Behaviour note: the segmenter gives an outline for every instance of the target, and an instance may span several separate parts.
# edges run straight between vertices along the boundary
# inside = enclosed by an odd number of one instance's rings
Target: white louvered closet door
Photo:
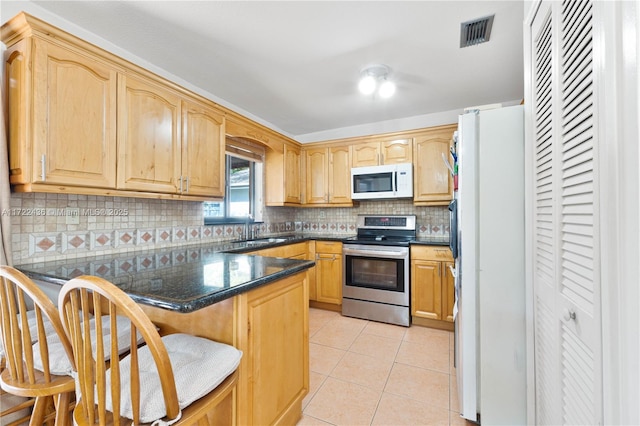
[[[531,25],[532,134],[529,139],[533,145],[528,150],[533,167],[533,187],[529,193],[533,210],[533,228],[531,245],[533,249],[534,329],[536,424],[600,424],[602,420],[602,372],[601,321],[597,187],[597,172],[594,168],[597,149],[594,128],[594,109],[592,1],[566,0],[562,2],[542,2]]]

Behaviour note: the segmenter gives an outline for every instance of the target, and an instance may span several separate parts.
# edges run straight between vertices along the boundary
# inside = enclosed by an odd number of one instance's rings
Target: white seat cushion
[[[72,370],[71,363],[57,334],[55,332],[47,336],[47,340],[49,352],[49,365],[51,374],[60,375],[72,375]],[[130,349],[130,335],[131,331],[130,322],[128,318],[124,316],[116,316],[116,325],[118,332],[118,352],[120,355],[126,352]],[[110,335],[111,331],[109,323],[109,316],[103,316],[101,321],[104,335],[104,355],[106,360],[110,360]],[[34,354],[34,364],[35,368],[42,371],[43,367],[39,349],[38,343],[33,344]],[[90,328],[95,331],[95,318],[90,319]],[[93,352],[95,355],[96,345],[95,337],[92,337],[92,344]],[[138,342],[141,342],[142,338],[138,332]],[[91,336],[96,336],[93,331]]]
[[[27,320],[28,325],[30,333],[32,343],[36,342],[38,337],[37,330],[37,325],[35,313],[35,310],[30,310],[26,312]],[[45,335],[47,336],[54,333],[53,325],[43,313],[43,323]],[[4,358],[4,346],[0,335],[0,356]],[[21,325],[21,318],[18,314],[18,324]]]
[[[174,374],[180,410],[209,393],[237,369],[243,353],[233,346],[186,334],[172,334],[161,338],[168,352]],[[141,422],[146,423],[160,419],[166,415],[166,411],[159,378],[151,353],[146,345],[138,351],[139,358],[141,393]],[[131,403],[130,386],[127,379],[130,375],[130,356],[126,356],[120,363],[120,370],[122,380],[121,391],[121,415],[133,419]],[[108,409],[113,410],[109,392],[106,400]],[[110,374],[107,373],[106,389],[110,388]]]

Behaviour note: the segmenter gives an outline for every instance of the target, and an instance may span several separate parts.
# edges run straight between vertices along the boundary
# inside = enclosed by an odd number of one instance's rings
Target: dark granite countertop
[[[436,238],[428,237],[419,237],[412,241],[411,244],[422,245],[444,246],[449,246],[449,240],[440,239]]]
[[[297,273],[315,265],[313,261],[266,257],[220,252],[224,245],[198,246],[90,257],[30,264],[16,267],[33,279],[60,285],[73,278],[82,275],[94,275],[107,279],[122,289],[137,302],[161,308],[185,313],[194,311],[266,284]]]
[[[342,241],[353,236],[342,234],[293,234],[260,238],[261,242],[235,241],[143,251],[37,263],[17,266],[20,270],[33,279],[60,285],[72,278],[82,275],[95,275],[106,279],[120,287],[137,302],[179,312],[191,312],[268,283],[302,271],[313,266],[315,262],[311,261],[245,255],[241,253],[311,240]],[[449,241],[430,238],[417,238],[412,244],[447,246]]]

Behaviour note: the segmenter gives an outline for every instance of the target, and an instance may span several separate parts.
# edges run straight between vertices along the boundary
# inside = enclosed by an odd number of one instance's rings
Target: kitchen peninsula
[[[225,402],[224,416],[235,416],[237,424],[295,424],[301,416],[303,399],[309,390],[308,317],[308,269],[314,266],[313,261],[266,257],[220,252],[220,246],[188,246],[179,248],[48,262],[19,266],[24,273],[47,286],[60,285],[74,277],[87,274],[101,276],[119,286],[137,301],[163,334],[185,332],[233,345],[243,352],[235,398]]]

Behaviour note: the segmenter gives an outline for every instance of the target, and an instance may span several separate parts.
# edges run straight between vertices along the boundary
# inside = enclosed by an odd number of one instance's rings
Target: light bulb
[[[358,87],[361,93],[367,95],[371,94],[375,91],[376,87],[376,80],[373,76],[369,75],[363,76],[360,80]]]
[[[390,81],[385,80],[380,86],[378,93],[381,98],[388,98],[392,96],[395,92],[396,88],[394,83]]]

